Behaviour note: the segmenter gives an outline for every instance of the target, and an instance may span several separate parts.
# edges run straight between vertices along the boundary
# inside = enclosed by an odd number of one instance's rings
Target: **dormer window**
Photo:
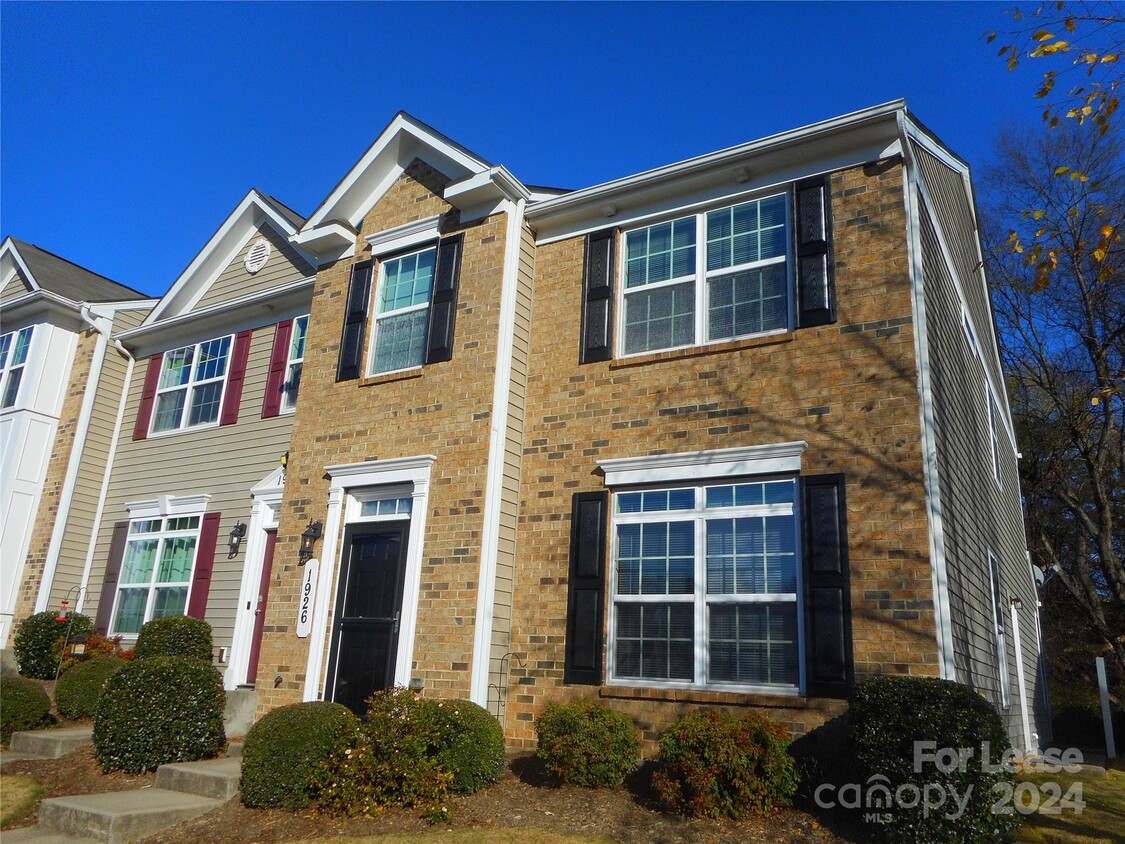
[[[232,339],[230,335],[164,353],[158,384],[152,427],[153,433],[210,425],[218,422],[228,367]]]

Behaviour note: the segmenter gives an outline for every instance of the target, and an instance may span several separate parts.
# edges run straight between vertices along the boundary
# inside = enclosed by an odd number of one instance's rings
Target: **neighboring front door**
[[[255,611],[254,625],[246,681],[247,685],[254,685],[259,661],[261,642],[264,628],[265,616],[277,530],[273,529],[266,531],[266,543],[264,552],[261,576]]]
[[[359,525],[348,528],[345,532],[340,579],[333,630],[329,678],[330,699],[346,706],[362,717],[366,714],[365,700],[374,692],[393,686],[404,575],[408,522],[396,524]]]

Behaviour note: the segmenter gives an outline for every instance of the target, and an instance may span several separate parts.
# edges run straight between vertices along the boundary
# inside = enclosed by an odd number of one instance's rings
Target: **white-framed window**
[[[1005,629],[1005,612],[997,558],[989,550],[988,555],[988,564],[994,635],[997,675],[1001,704],[1006,709],[1011,703]]]
[[[789,195],[779,193],[626,231],[624,235],[620,272],[621,354],[625,356],[788,330],[791,323],[790,244]]]
[[[381,261],[375,297],[375,317],[369,374],[379,374],[399,371],[422,366],[425,360],[427,329],[437,252],[436,245]]]
[[[801,657],[800,559],[796,477],[614,492],[608,676],[610,683],[795,693],[799,690]]]
[[[995,395],[991,387],[986,380],[986,398],[993,476],[997,485],[1002,487],[1002,475],[1000,454],[999,425],[999,412]]]
[[[136,519],[130,522],[118,584],[110,631],[112,635],[136,635],[149,620],[170,615],[181,615],[185,612],[195,561],[201,517],[194,515]]]
[[[216,424],[219,418],[233,337],[229,335],[193,345],[169,351],[163,355],[152,424],[152,433]]]
[[[302,373],[309,318],[309,314],[294,319],[290,341],[281,410],[286,411],[295,411]]]
[[[0,409],[12,408],[17,401],[27,359],[34,326],[29,326],[14,332],[9,332],[0,336]]]

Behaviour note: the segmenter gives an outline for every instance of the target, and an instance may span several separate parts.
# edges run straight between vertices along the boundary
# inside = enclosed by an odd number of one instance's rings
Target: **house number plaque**
[[[304,567],[304,574],[299,601],[296,634],[300,639],[308,636],[310,631],[313,611],[313,602],[315,597],[316,579],[320,561],[314,558],[307,561]]]

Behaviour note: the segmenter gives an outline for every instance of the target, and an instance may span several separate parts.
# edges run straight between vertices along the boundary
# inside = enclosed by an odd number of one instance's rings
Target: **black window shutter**
[[[797,305],[797,328],[829,324],[836,321],[836,299],[833,262],[829,180],[827,176],[819,176],[797,182],[794,187],[794,219],[796,254]]]
[[[573,497],[564,680],[568,684],[600,684],[602,679],[602,662],[606,545],[606,529],[609,499],[608,491],[577,493]]]
[[[108,634],[119,575],[125,553],[129,524],[128,519],[114,524],[96,617],[95,626],[96,631],[104,636]]]
[[[850,695],[854,681],[850,594],[847,549],[845,479],[843,473],[802,477],[802,493],[804,528],[804,582],[806,690],[809,697],[845,698]]]
[[[442,239],[438,244],[435,269],[433,294],[431,303],[427,339],[426,364],[451,360],[453,355],[454,335],[456,316],[458,287],[464,234],[460,233]]]
[[[585,246],[580,358],[580,363],[610,360],[612,356],[614,281],[615,263],[616,229],[607,229],[587,235]]]
[[[351,380],[359,377],[361,371],[365,332],[371,296],[371,287],[373,264],[371,260],[356,263],[352,267],[338,360],[337,381]]]

